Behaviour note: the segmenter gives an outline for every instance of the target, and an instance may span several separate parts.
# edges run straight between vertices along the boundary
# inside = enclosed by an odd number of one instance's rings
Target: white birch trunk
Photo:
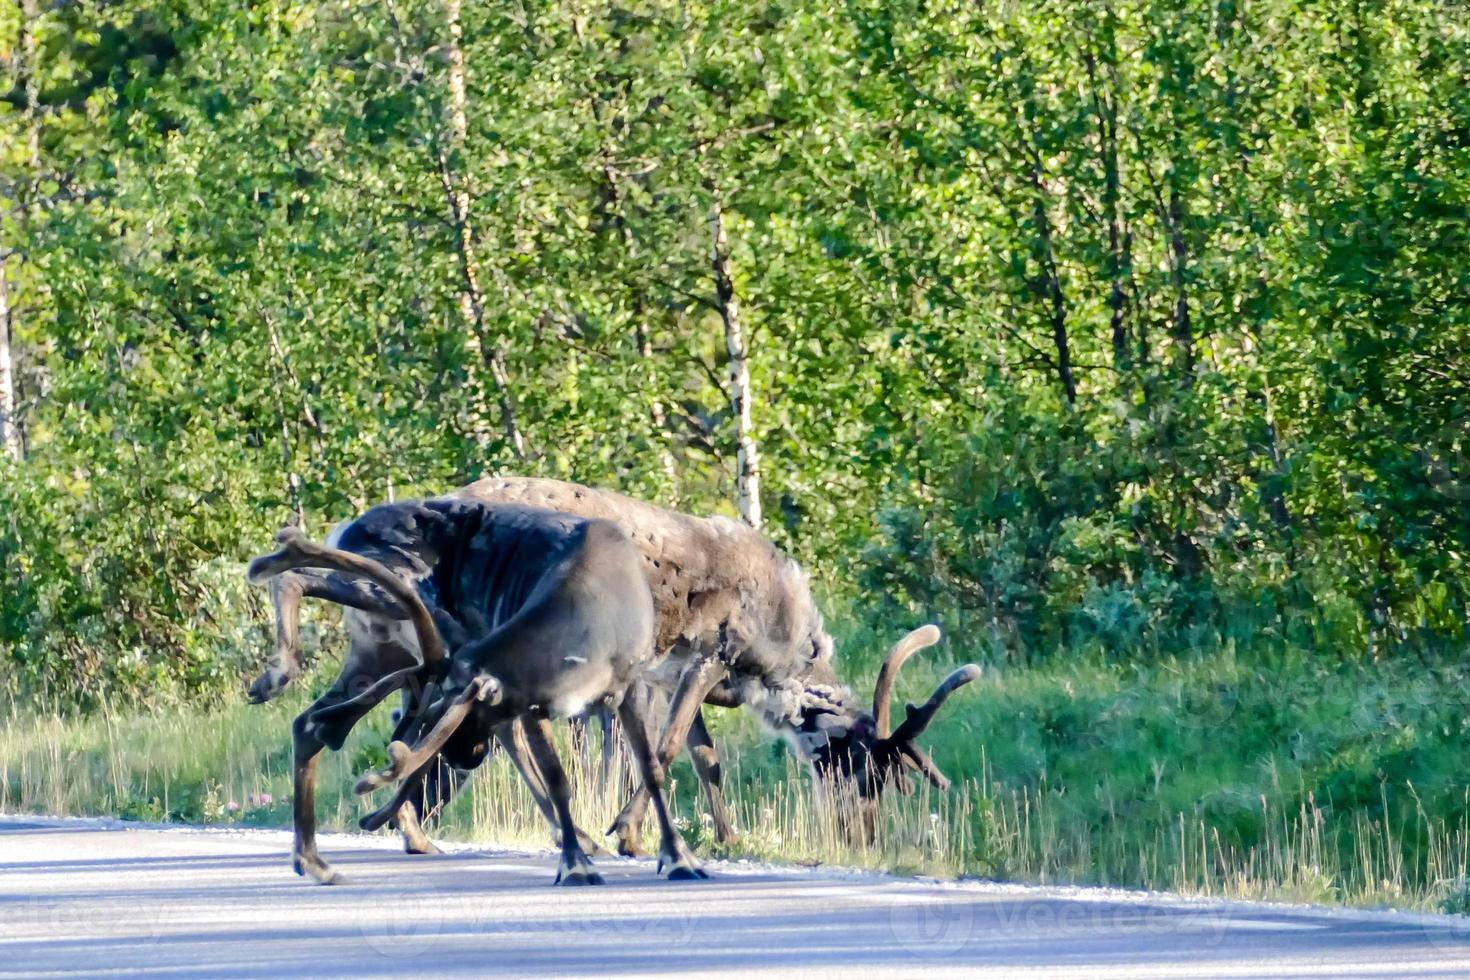
[[[441,155],[442,178],[453,225],[463,281],[459,301],[462,315],[469,329],[465,345],[480,362],[479,369],[490,373],[499,404],[501,426],[507,442],[518,459],[525,459],[525,445],[518,425],[503,354],[488,336],[484,299],[474,247],[475,236],[471,215],[471,195],[466,177],[453,173],[452,154],[464,152],[468,134],[466,77],[462,41],[461,0],[445,0],[444,8],[449,37],[447,52],[447,74],[450,151]],[[482,383],[477,385],[477,404],[484,404],[489,397]]]
[[[17,392],[17,363],[14,342],[17,305],[11,276],[12,254],[7,249],[4,241],[0,241],[0,453],[16,462],[23,458],[25,449]],[[40,168],[39,142],[40,124],[37,73],[37,39],[35,27],[39,15],[36,0],[21,0],[18,51],[23,90],[25,94],[24,127],[29,168],[28,179],[35,180]],[[28,223],[32,189],[25,189],[20,196],[22,206],[21,219]]]
[[[8,257],[0,258],[0,449],[6,457],[18,461],[22,458],[23,450],[17,408],[12,340],[13,311],[11,302]]]
[[[752,527],[760,529],[762,522],[758,449],[752,433],[751,405],[752,401],[748,357],[739,304],[734,288],[722,202],[717,191],[713,198],[709,219],[712,238],[711,257],[719,310],[723,324],[728,360],[729,396],[734,417],[737,455],[735,484],[737,508],[743,520]]]

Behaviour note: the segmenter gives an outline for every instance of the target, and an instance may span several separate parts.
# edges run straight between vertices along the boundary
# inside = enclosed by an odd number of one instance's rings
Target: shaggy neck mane
[[[837,679],[832,663],[832,643],[811,597],[807,577],[798,564],[753,528],[725,517],[701,518],[669,510],[608,491],[555,480],[519,477],[488,477],[455,492],[449,497],[499,504],[519,504],[612,521],[622,527],[642,554],[644,572],[653,596],[657,623],[656,643],[661,656],[680,646],[715,645],[724,634],[730,654],[728,688],[765,726],[791,740],[806,758],[830,732],[847,728],[856,712],[853,692]]]

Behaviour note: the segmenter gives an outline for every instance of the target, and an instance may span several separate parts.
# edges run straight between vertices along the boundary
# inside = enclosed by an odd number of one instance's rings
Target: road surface
[[[554,888],[552,855],[466,849],[433,857],[405,857],[385,838],[324,835],[321,849],[349,881],[331,888],[307,884],[288,869],[288,833],[145,827],[114,822],[0,817],[0,977],[166,975],[170,977],[635,974],[695,972],[839,977],[929,975],[1140,978],[1169,977],[1470,977],[1470,919],[1195,901],[1115,891],[922,882],[877,876],[713,864],[710,882],[670,883],[655,876],[649,862],[600,859],[607,887]]]

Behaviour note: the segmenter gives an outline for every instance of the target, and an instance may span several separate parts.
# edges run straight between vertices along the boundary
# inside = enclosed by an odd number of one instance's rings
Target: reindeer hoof
[[[581,856],[578,860],[569,864],[564,862],[559,867],[555,884],[567,886],[601,885],[605,883],[603,878],[585,857]]]
[[[324,885],[334,885],[343,883],[344,879],[337,871],[318,857],[313,855],[298,855],[293,856],[293,868],[298,875],[311,878],[319,884]]]
[[[272,667],[263,672],[251,685],[248,691],[249,702],[253,704],[262,704],[274,698],[282,692],[291,681],[291,675],[277,668]]]
[[[405,839],[405,853],[412,855],[435,855],[443,853],[427,836],[414,840]]]
[[[700,868],[692,856],[687,850],[682,849],[674,852],[666,851],[660,854],[656,868],[657,873],[662,874],[668,868],[667,878],[671,881],[698,880],[708,879],[709,875]]]
[[[619,856],[628,857],[644,857],[645,853],[639,844],[636,836],[631,828],[618,821],[611,826],[606,833],[617,838],[615,850]]]

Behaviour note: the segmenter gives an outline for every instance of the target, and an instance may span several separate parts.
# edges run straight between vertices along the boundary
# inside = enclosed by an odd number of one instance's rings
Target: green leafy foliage
[[[735,448],[710,250],[709,208],[723,203],[736,291],[747,323],[768,532],[877,625],[932,614],[980,656],[1023,664],[1081,652],[1123,664],[1220,649],[1341,659],[1423,656],[1464,647],[1470,534],[1465,355],[1470,343],[1470,109],[1466,23],[1430,0],[1186,4],[1175,0],[1070,3],[828,2],[477,5],[464,13],[465,138],[456,139],[446,8],[435,2],[8,6],[0,24],[8,74],[0,92],[0,253],[6,257],[23,458],[0,464],[0,632],[10,692],[91,706],[124,696],[178,698],[227,692],[268,641],[237,567],[289,519],[317,532],[375,500],[444,489],[500,469],[583,480],[700,512],[730,512]],[[485,309],[483,329],[466,315],[467,261]],[[501,422],[510,405],[527,451],[521,459]]]

